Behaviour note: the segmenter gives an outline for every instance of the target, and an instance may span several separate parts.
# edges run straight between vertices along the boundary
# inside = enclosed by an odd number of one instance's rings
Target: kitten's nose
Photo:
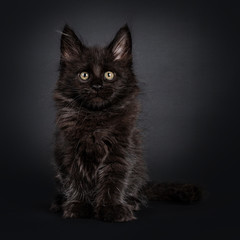
[[[93,84],[92,87],[93,89],[98,90],[102,88],[102,85],[100,84]]]

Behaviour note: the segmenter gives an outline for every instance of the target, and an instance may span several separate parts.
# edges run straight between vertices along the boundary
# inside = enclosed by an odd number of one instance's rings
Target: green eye
[[[89,76],[90,75],[86,72],[80,72],[82,73],[78,74],[81,79],[85,81],[88,80]]]
[[[114,73],[110,71],[108,71],[104,73],[104,75],[105,79],[110,80],[112,80],[114,77]]]

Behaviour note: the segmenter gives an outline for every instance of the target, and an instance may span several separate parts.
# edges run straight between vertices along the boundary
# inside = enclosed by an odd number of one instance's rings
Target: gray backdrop
[[[238,218],[236,212],[239,208],[239,179],[239,96],[239,6],[236,1],[96,1],[25,1],[1,1],[1,10],[1,136],[1,196],[2,231],[9,238],[14,239],[21,234],[30,239],[44,238],[63,239],[76,237],[80,239],[129,237],[154,239],[154,235],[159,235],[156,239],[172,239],[176,238],[203,239],[223,238],[236,239]],[[54,191],[53,177],[54,173],[52,166],[54,122],[55,115],[52,94],[58,75],[60,32],[67,22],[88,45],[107,45],[121,26],[128,23],[132,32],[133,42],[134,68],[142,89],[141,99],[143,112],[140,118],[140,124],[144,132],[144,144],[145,156],[151,178],[160,181],[175,181],[197,183],[205,188],[206,196],[201,203],[191,206],[162,203],[150,203],[150,207],[137,214],[139,220],[132,223],[122,224],[112,224],[102,223],[95,220],[62,220],[60,215],[53,215],[47,211]]]

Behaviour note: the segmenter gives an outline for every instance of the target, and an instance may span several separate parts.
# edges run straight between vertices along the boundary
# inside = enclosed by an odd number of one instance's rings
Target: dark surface
[[[6,1],[1,3],[1,159],[1,222],[0,226],[2,239],[14,239],[25,237],[25,239],[73,239],[119,238],[145,239],[239,239],[239,233],[239,119],[239,6],[233,1],[135,1],[67,1],[60,3],[37,1],[30,2],[24,1],[14,2]],[[54,112],[52,93],[58,75],[57,71],[59,58],[59,31],[66,22],[73,27],[89,44],[107,44],[118,30],[125,22],[129,24],[133,34],[135,69],[144,92],[142,96],[143,108],[141,124],[145,132],[145,155],[151,178],[160,181],[180,181],[201,184],[206,190],[206,196],[202,202],[191,206],[165,203],[150,203],[149,208],[143,210],[137,214],[138,220],[130,223],[114,224],[100,222],[96,220],[63,220],[60,215],[49,214],[48,209],[54,192],[52,160],[52,144],[54,128]]]

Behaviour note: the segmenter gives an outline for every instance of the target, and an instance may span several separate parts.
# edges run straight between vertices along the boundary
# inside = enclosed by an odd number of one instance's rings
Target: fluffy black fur
[[[129,29],[127,25],[120,29],[111,43],[103,48],[85,46],[67,25],[62,32],[61,46],[60,76],[54,94],[57,112],[56,127],[55,159],[57,173],[56,178],[58,189],[58,194],[50,209],[57,211],[62,211],[65,218],[88,217],[94,217],[106,221],[122,222],[135,219],[134,211],[139,210],[141,205],[145,205],[147,200],[173,200],[187,202],[192,202],[200,199],[200,192],[198,188],[189,184],[156,184],[148,182],[145,164],[142,157],[141,142],[141,134],[136,126],[136,122],[139,112],[139,103],[137,98],[139,91],[138,84],[132,68],[132,43]],[[114,75],[113,80],[107,80],[103,74],[110,70]],[[85,72],[89,74],[88,80],[82,80],[80,73]]]

